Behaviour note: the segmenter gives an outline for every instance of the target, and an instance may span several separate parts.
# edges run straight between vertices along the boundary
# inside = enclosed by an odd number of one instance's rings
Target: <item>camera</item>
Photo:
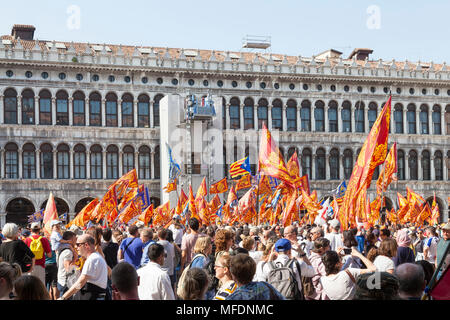
[[[347,254],[351,254],[352,250],[351,248],[346,249],[348,248],[344,248],[343,250],[344,254],[349,255]]]

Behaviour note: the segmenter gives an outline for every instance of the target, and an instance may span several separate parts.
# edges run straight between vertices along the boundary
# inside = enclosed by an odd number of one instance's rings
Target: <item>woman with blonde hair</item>
[[[273,249],[275,244],[278,239],[279,238],[272,237],[267,240],[265,245],[265,249],[263,252],[261,259],[257,264],[256,267],[256,271],[254,276],[253,281],[266,281],[266,278],[263,272],[263,268],[266,263],[270,261],[274,260],[278,257],[276,253]]]
[[[191,264],[191,268],[203,268],[208,264],[210,260],[209,255],[211,254],[212,250],[212,242],[210,237],[208,236],[200,236],[197,240],[194,247],[194,257],[192,260]]]
[[[202,269],[198,268],[193,268],[188,270],[187,269],[183,281],[183,285],[179,287],[177,292],[177,296],[183,300],[205,300],[205,294],[207,290],[209,281],[208,282],[208,277],[206,272]]]
[[[230,270],[230,265],[231,257],[229,253],[223,251],[218,254],[216,259],[214,269],[215,267],[216,278],[219,279],[219,289],[215,296],[212,300],[225,300],[228,295],[232,294],[236,290],[237,286],[235,282],[232,278]]]

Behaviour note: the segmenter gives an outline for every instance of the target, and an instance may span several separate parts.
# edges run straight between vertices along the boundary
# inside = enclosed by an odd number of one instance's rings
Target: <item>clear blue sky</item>
[[[85,0],[22,0],[18,1],[2,1],[0,9],[0,34],[10,34],[12,24],[33,24],[36,28],[35,38],[49,40],[188,48],[240,51],[242,39],[246,34],[271,36],[273,53],[308,56],[333,48],[343,52],[345,57],[356,47],[372,48],[374,52],[370,58],[387,60],[432,61],[439,63],[445,61],[450,64],[449,18],[450,0],[393,0],[389,1],[373,0],[231,0],[224,1],[212,0],[129,0],[125,1]],[[67,11],[74,4],[80,9],[78,29],[75,16]],[[371,6],[375,6],[375,11],[367,11]],[[68,28],[68,22],[72,24],[75,28]]]

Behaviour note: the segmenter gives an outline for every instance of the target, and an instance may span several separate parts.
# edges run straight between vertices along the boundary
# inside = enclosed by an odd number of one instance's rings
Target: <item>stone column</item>
[[[226,129],[230,129],[230,103],[227,103],[226,106]]]
[[[408,134],[409,133],[408,130],[408,125],[407,114],[407,110],[406,106],[404,110],[403,108],[403,122],[402,120],[403,126],[403,132],[404,134]]]
[[[85,101],[85,120],[86,126],[90,126],[90,113],[89,98],[86,98]]]
[[[240,125],[240,129],[243,130],[245,129],[244,112],[243,113],[244,108],[244,104],[242,104],[241,103],[239,112],[240,114],[240,121],[239,119]]]
[[[339,154],[339,178],[340,180],[345,179],[344,168],[344,158],[343,154]]]
[[[342,106],[339,105],[337,108],[337,130],[338,128],[337,132],[343,132],[343,124],[341,123],[342,119],[342,110],[343,110]]]
[[[301,131],[301,106],[299,105],[297,105],[297,110],[296,114],[297,122],[297,126],[296,131],[299,132]]]
[[[17,99],[17,124],[22,124],[22,101],[21,96],[18,96]]]
[[[329,131],[329,127],[328,110],[328,106],[326,105],[324,105],[324,131],[327,132]]]
[[[282,131],[285,132],[287,131],[287,106],[283,104],[282,107]]]
[[[118,119],[117,126],[120,127],[118,128],[123,127],[122,122],[122,100],[120,99],[118,99],[117,104],[117,111]]]
[[[119,177],[120,177],[124,174],[123,169],[123,151],[119,149],[118,158],[119,158],[118,161],[118,167]]]
[[[57,179],[57,150],[55,149],[51,152],[53,152],[53,179]]]
[[[418,152],[418,180],[421,181],[423,180],[423,176],[422,161],[422,154]]]
[[[419,111],[420,110],[416,109],[415,112],[416,132],[416,134],[421,134],[420,130],[421,128],[420,124]]]
[[[149,104],[149,111],[150,127],[153,128],[154,128],[154,120],[153,109],[154,111],[153,104],[153,103],[150,99]]]
[[[86,179],[90,179],[91,177],[90,161],[90,157],[91,153],[90,150],[87,150],[86,153]]]
[[[255,105],[254,108],[254,129],[257,130],[259,129],[258,124],[258,114],[257,109],[258,111],[258,105]]]
[[[18,175],[19,179],[22,179],[23,177],[23,152],[22,148],[19,148],[18,153],[18,165],[19,163]]]
[[[409,154],[409,150],[405,150],[404,153],[405,151],[405,180],[411,180],[410,177],[409,159],[410,155]]]
[[[325,178],[328,182],[330,179],[330,157],[329,150],[327,150],[326,153],[325,157],[326,161],[325,159],[326,174]]]
[[[3,229],[3,227],[6,223],[6,217],[7,213],[6,212],[4,213],[0,213],[0,225]]]
[[[431,153],[430,160],[430,177],[431,181],[432,181],[436,180],[435,167],[434,161],[435,159],[434,152],[432,155]]]
[[[41,153],[40,149],[37,149],[36,152],[36,179],[40,179],[40,159]]]
[[[432,107],[431,107],[428,113],[428,131],[430,135],[434,134],[433,130],[432,113]]]
[[[369,125],[368,112],[368,106],[369,105],[365,106],[364,111],[364,124],[365,128],[364,128],[365,130],[364,131],[365,133],[369,133],[370,131]]]
[[[69,177],[70,179],[74,179],[74,152],[75,151],[71,150],[69,152],[69,172],[70,176]]]
[[[35,125],[39,125],[40,121],[39,116],[39,96],[35,96],[34,99],[34,103],[35,109],[34,107],[35,121]]]
[[[135,151],[134,156],[134,168],[136,168],[136,171],[139,176],[138,160],[139,162],[139,152],[137,151]],[[122,173],[124,174],[127,172]]]
[[[133,103],[133,127],[137,128],[138,126],[138,100],[134,100]]]
[[[1,171],[0,173],[1,175],[1,179],[4,179],[5,177],[5,160],[4,162],[5,156],[5,150],[6,149],[2,148],[0,150],[1,162],[0,160],[1,169],[0,167]]]
[[[2,95],[0,95],[0,124],[4,124],[4,96]]]
[[[101,126],[104,127],[106,126],[106,99],[102,99],[101,104]]]
[[[272,107],[270,104],[268,107],[268,130],[271,131],[272,129]]]
[[[73,112],[74,108],[73,107],[73,101],[74,101],[73,97],[69,97],[68,102],[68,106],[69,122],[69,126],[73,126]]]
[[[310,107],[311,113],[310,117],[311,119],[311,132],[316,132],[316,128],[315,115],[315,111],[316,107],[315,105],[311,105],[311,109]]]
[[[316,151],[315,149],[313,155],[312,153],[311,170],[311,180],[315,180],[317,179],[315,170],[316,164],[316,159],[317,157],[315,151]]]
[[[54,97],[51,98],[52,108],[52,125],[56,125],[56,98]]]
[[[103,179],[107,179],[107,166],[106,157],[107,159],[106,154],[106,149],[102,151],[102,159],[103,157],[102,161],[103,163],[102,162]]]
[[[441,115],[441,125],[440,123],[441,130],[441,134],[444,135],[446,134],[450,135],[450,132],[446,132],[447,130],[447,126],[445,120],[445,108],[442,107],[440,115]]]
[[[355,105],[351,104],[351,112],[350,116],[351,126],[351,132],[354,133],[356,132],[355,127],[356,118],[355,109]]]
[[[150,176],[153,181],[155,178],[155,171],[153,165],[154,167],[155,161],[155,154],[154,149],[152,149],[150,154],[151,158],[150,165],[150,171],[151,169]]]

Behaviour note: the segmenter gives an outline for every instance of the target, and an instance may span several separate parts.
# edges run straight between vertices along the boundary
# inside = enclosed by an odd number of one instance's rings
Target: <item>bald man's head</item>
[[[425,274],[423,268],[419,265],[411,263],[405,263],[400,265],[396,268],[395,273],[399,281],[399,293],[402,298],[407,298],[411,297],[420,298],[422,294],[425,287]]]

